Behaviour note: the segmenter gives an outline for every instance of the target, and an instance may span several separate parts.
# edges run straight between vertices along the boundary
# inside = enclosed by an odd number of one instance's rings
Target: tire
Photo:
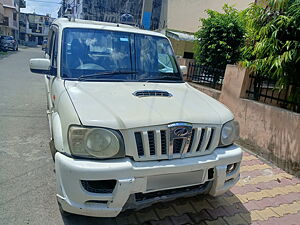
[[[18,51],[18,47],[17,45],[15,51]]]

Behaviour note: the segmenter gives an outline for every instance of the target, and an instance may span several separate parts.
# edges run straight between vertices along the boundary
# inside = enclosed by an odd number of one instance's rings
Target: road
[[[157,204],[149,208],[136,212],[127,212],[114,219],[103,219],[72,215],[68,216],[62,216],[59,211],[55,196],[55,178],[54,167],[48,145],[49,137],[48,124],[46,116],[46,100],[44,90],[43,76],[34,74],[29,71],[28,64],[29,59],[44,56],[39,48],[25,48],[0,60],[0,225],[21,225],[25,224],[36,225],[73,225],[137,224],[222,224],[300,224],[300,180],[292,176],[249,153],[245,152],[241,169],[241,179],[237,186],[223,196],[216,198],[199,196],[192,198],[177,200],[169,203]]]

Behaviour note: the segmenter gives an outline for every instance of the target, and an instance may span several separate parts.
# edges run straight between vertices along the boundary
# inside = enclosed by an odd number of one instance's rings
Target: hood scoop
[[[134,96],[139,97],[170,97],[174,96],[170,93],[166,91],[156,90],[142,90],[138,91],[135,91],[133,94]]]

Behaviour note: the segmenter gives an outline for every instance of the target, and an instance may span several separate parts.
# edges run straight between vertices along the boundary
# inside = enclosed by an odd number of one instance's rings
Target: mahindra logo
[[[185,137],[188,133],[189,132],[187,128],[178,128],[174,130],[174,134],[178,137]]]

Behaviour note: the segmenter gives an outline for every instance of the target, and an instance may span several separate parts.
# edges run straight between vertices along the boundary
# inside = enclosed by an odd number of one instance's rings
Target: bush
[[[197,62],[203,65],[211,66],[217,68],[224,69],[227,64],[234,64],[241,59],[241,53],[240,49],[244,42],[244,26],[243,21],[239,12],[235,9],[225,4],[223,8],[224,13],[220,13],[216,11],[210,10],[206,10],[209,17],[205,19],[201,19],[202,23],[202,27],[195,35],[197,39],[196,44],[196,58]]]

